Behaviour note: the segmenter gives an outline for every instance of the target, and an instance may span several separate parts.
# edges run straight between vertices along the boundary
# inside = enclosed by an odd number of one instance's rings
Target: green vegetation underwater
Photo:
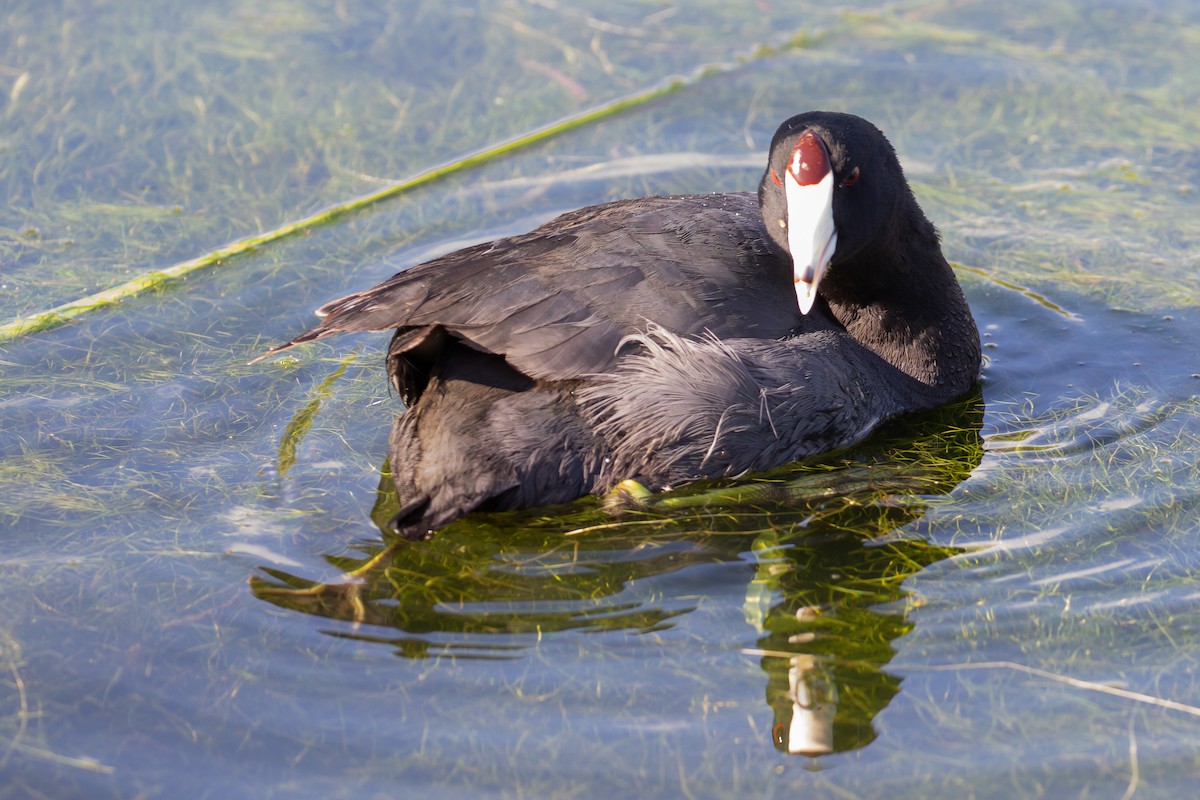
[[[1200,178],[1200,9],[1182,0],[846,3],[631,0],[578,6],[552,0],[413,2],[10,0],[0,11],[0,698],[0,797],[358,797],[420,792],[432,797],[1188,797],[1200,778],[1200,329],[1196,197]],[[617,508],[594,496],[563,506],[467,516],[424,543],[396,540],[386,431],[403,404],[386,386],[384,333],[334,337],[252,365],[248,362],[312,324],[314,307],[442,253],[529,229],[567,210],[622,197],[753,190],[776,124],[816,107],[861,114],[887,132],[969,298],[986,355],[979,391],[938,410],[895,420],[859,446],[741,480],[702,483]]]

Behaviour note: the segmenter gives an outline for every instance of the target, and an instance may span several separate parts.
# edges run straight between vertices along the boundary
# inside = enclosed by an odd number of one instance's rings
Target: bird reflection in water
[[[352,623],[329,634],[392,647],[398,656],[413,658],[519,659],[538,640],[566,630],[660,630],[694,609],[689,599],[630,594],[629,586],[696,565],[745,561],[749,551],[758,562],[745,591],[744,614],[758,636],[746,653],[761,659],[775,747],[785,753],[813,756],[862,748],[875,738],[872,721],[900,690],[900,679],[886,672],[894,641],[911,627],[902,615],[878,610],[904,597],[903,579],[954,552],[925,542],[903,529],[926,514],[930,498],[951,492],[982,460],[982,400],[977,392],[959,402],[895,422],[854,450],[775,470],[751,480],[690,487],[687,492],[652,496],[615,514],[590,500],[550,509],[469,515],[420,543],[391,534],[387,523],[398,505],[389,474],[383,474],[373,515],[383,539],[360,547],[359,554],[325,557],[346,579],[321,583],[268,567],[250,581],[256,596],[279,607]]]
[[[785,732],[782,722],[776,723],[773,729],[773,741],[791,753],[805,755],[820,755],[834,752],[834,725],[838,702],[837,684],[826,665],[827,657],[799,655],[788,658],[788,699],[792,702],[791,717]]]

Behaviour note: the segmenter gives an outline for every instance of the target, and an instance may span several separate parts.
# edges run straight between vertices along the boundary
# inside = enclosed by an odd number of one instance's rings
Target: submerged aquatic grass
[[[589,125],[692,85],[706,78],[729,69],[729,65],[714,64],[701,68],[690,78],[681,78],[623,98],[438,166],[360,197],[327,208],[305,218],[287,223],[271,231],[244,238],[203,255],[143,274],[112,288],[0,325],[0,342],[64,324],[85,313],[106,307],[151,290],[160,290],[196,271],[217,266],[236,256],[251,252],[286,237],[309,232],[315,227],[331,223],[344,216],[456,173],[477,167],[578,127]],[[114,206],[112,212],[147,217],[147,211]],[[769,54],[770,49],[758,48],[753,55],[759,57]],[[150,208],[149,217],[157,216],[158,212]],[[93,208],[93,213],[105,210]]]
[[[103,291],[66,302],[45,311],[24,314],[0,326],[0,341],[58,326],[88,312],[104,308],[144,292],[162,289],[197,271],[207,269],[287,237],[302,234],[354,212],[454,174],[477,167],[566,132],[590,125],[679,91],[724,72],[792,48],[810,46],[814,37],[797,32],[778,45],[763,42],[732,56],[729,61],[714,61],[692,69],[686,74],[620,95],[578,112],[481,146],[478,150],[447,161],[399,181],[379,181],[388,184],[356,198],[338,202],[316,212],[168,266],[147,271]],[[161,233],[152,228],[165,218],[183,215],[183,207],[94,203],[76,207],[75,220],[118,228],[123,236],[136,227],[151,228],[143,233]],[[0,238],[0,245],[8,248],[15,264],[25,261],[43,246],[41,227],[28,223],[12,238]],[[256,128],[268,128],[272,121],[213,81],[200,80],[236,111]],[[283,27],[290,34],[311,35],[321,23],[314,17],[303,15],[288,19]],[[200,124],[207,122],[209,101],[196,94],[187,115],[198,114]],[[124,72],[128,81],[138,83],[142,77],[139,65],[118,61],[116,68]],[[562,72],[530,62],[536,71],[569,85],[574,80]],[[221,37],[222,46],[214,49],[223,57],[240,59],[247,53],[241,47],[230,53],[228,37]],[[255,166],[266,154],[261,140],[248,147],[250,165]],[[307,166],[305,178],[327,178],[327,167],[319,163]],[[385,90],[381,92],[401,108],[397,126],[407,119],[408,104]],[[159,241],[147,240],[141,249],[150,260],[162,250]],[[60,139],[60,154],[68,162],[82,154],[79,150],[63,153]],[[203,75],[203,57],[188,64],[191,69]],[[519,22],[513,27],[520,36],[533,32],[529,27]],[[574,99],[580,103],[590,98],[580,85]],[[43,177],[40,164],[31,176],[35,185]],[[14,88],[8,111],[18,111],[14,101],[19,92]],[[175,176],[188,184],[194,183],[192,173]],[[593,51],[612,67],[593,39]],[[460,81],[451,91],[449,101],[464,87]],[[126,238],[126,252],[139,244]],[[71,37],[69,26],[60,31],[65,40]],[[121,124],[119,138],[126,138],[127,130]],[[168,151],[165,155],[169,168],[174,160]],[[129,192],[122,192],[128,200],[139,200]],[[219,149],[211,138],[207,150]],[[113,122],[101,116],[102,128]],[[72,218],[68,215],[56,221],[60,225]],[[155,58],[165,59],[165,53],[156,50]],[[184,193],[194,193],[194,185],[188,186]],[[221,149],[230,149],[232,136]],[[271,27],[282,21],[272,17]],[[17,113],[36,113],[23,108]]]
[[[1142,697],[1195,707],[1197,442],[1193,356],[1196,252],[1197,23],[1187,4],[902,2],[882,9],[622,2],[588,9],[555,3],[274,4],[141,2],[53,9],[17,0],[0,29],[0,319],[20,318],[367,194],[411,174],[738,55],[759,41],[780,49],[667,96],[234,258],[229,264],[58,328],[5,341],[0,352],[0,606],[0,794],[163,796],[201,776],[222,796],[414,791],[454,794],[701,796],[1188,796],[1198,767],[1195,718]],[[431,543],[397,543],[379,528],[396,506],[382,464],[391,417],[379,336],[315,343],[291,358],[248,367],[245,362],[306,323],[305,309],[447,249],[519,230],[568,208],[634,194],[750,189],[777,119],[811,106],[851,110],[878,122],[897,146],[924,208],[939,225],[991,344],[982,428],[943,419],[942,435],[916,436],[905,420],[859,449],[747,482],[703,485],[612,514],[595,501],[461,521]],[[838,687],[833,754],[787,758],[797,677]],[[1094,299],[1127,312],[1099,315]]]

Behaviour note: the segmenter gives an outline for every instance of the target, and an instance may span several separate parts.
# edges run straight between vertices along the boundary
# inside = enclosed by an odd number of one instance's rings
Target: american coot
[[[873,124],[849,114],[810,111],[785,121],[774,135],[757,199],[748,193],[638,198],[589,207],[562,215],[529,233],[467,248],[403,271],[371,289],[335,300],[318,310],[322,323],[272,352],[338,332],[394,330],[386,361],[389,377],[409,408],[396,419],[390,438],[392,466],[403,507],[395,522],[399,533],[419,538],[472,510],[499,510],[567,501],[632,478],[659,490],[692,480],[764,469],[859,441],[887,417],[945,403],[970,389],[981,365],[975,324],[933,227],[916,203],[891,145]]]

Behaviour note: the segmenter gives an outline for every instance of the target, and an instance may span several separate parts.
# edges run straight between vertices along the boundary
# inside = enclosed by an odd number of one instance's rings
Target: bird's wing
[[[395,357],[409,353],[427,359],[436,354],[438,337],[448,335],[478,350],[503,356],[516,369],[535,379],[567,381],[610,369],[623,339],[654,325],[683,337],[708,332],[719,337],[779,338],[800,322],[788,266],[766,239],[752,194],[703,196],[643,198],[590,207],[560,216],[530,233],[466,248],[408,269],[370,289],[332,301],[318,310],[324,321],[272,352],[339,332],[397,330],[390,353],[394,379],[407,380],[395,372]]]

